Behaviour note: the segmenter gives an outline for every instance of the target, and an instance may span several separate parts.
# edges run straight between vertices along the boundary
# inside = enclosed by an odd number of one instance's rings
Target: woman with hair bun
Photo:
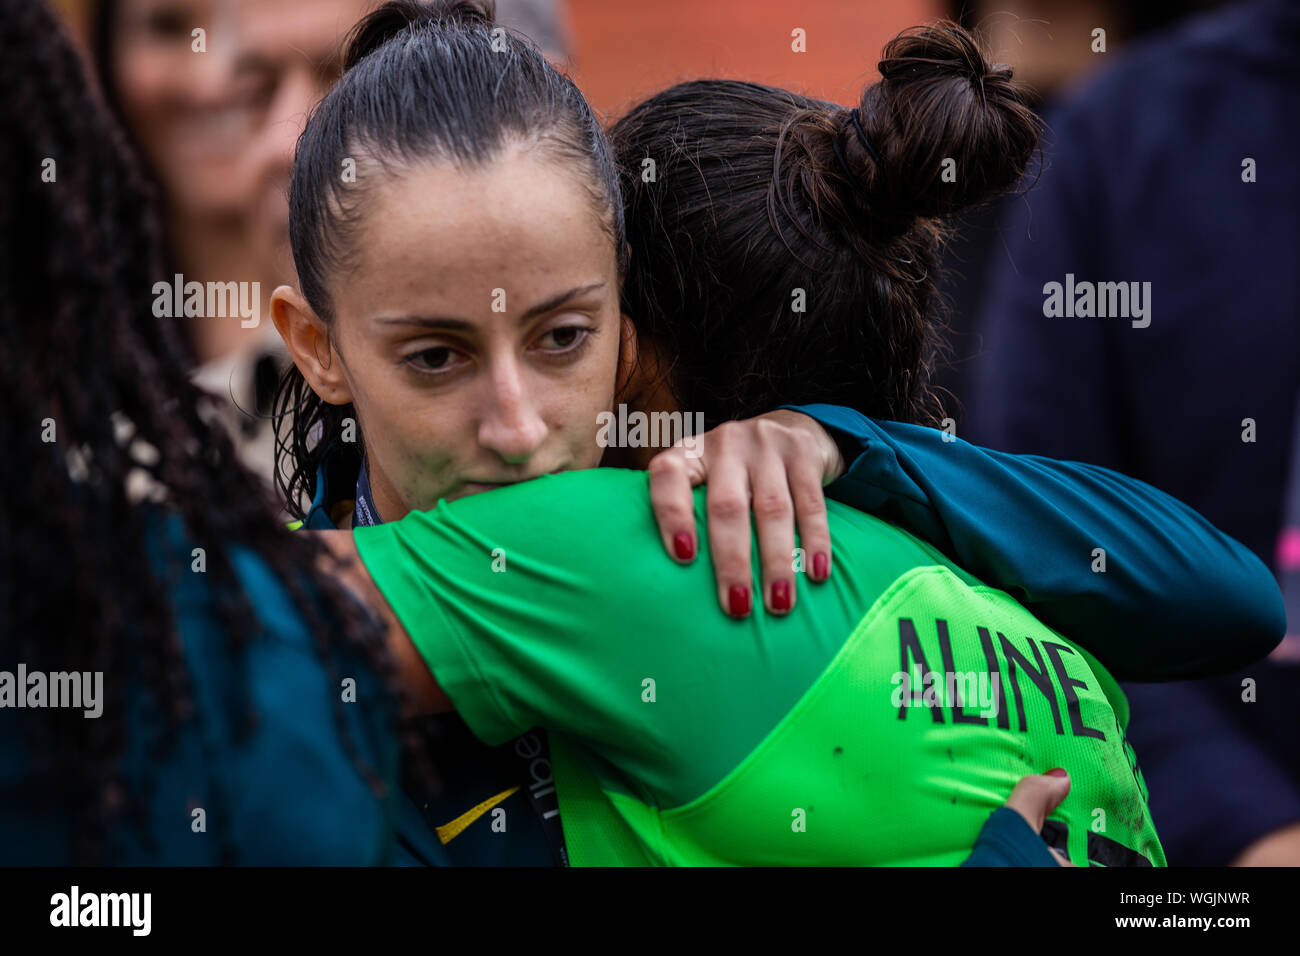
[[[943,346],[937,270],[949,217],[1016,187],[1035,148],[1040,125],[1008,68],[989,64],[972,35],[952,23],[908,29],[885,46],[877,83],[867,85],[854,109],[772,87],[730,79],[681,83],[636,105],[610,128],[632,254],[623,290],[623,311],[635,320],[642,365],[624,393],[702,411],[707,425],[758,414],[780,403],[795,403],[833,433],[849,466],[845,478],[828,486],[828,496],[885,517],[937,546],[965,569],[1013,594],[1045,622],[1082,642],[1124,680],[1173,680],[1234,668],[1264,656],[1277,628],[1276,584],[1244,549],[1180,502],[1140,481],[1092,465],[988,451],[933,428],[945,422],[928,375]],[[657,176],[642,178],[645,159],[654,159]],[[1205,572],[1186,574],[1188,558]],[[1210,569],[1232,568],[1226,579]]]
[[[704,410],[707,423],[765,412],[773,394],[849,406],[875,418],[938,425],[942,416],[927,379],[941,334],[935,279],[945,218],[1011,190],[1022,176],[1037,141],[1039,124],[1006,68],[989,69],[971,36],[953,24],[909,30],[885,46],[880,82],[868,85],[854,110],[780,89],[740,81],[702,80],[682,83],[640,102],[611,128],[633,258],[624,288],[624,307],[673,371],[674,395],[684,407]],[[653,182],[640,176],[645,157],[657,164]]]

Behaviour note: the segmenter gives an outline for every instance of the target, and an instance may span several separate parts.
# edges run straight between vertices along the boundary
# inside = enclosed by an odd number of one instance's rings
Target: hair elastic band
[[[854,108],[851,112],[851,119],[858,138],[864,148],[872,158],[879,168],[882,173],[884,172],[884,163],[882,158],[870,141],[860,122],[859,112],[858,108]]]
[[[849,168],[843,154],[840,144],[838,135],[832,140],[833,151],[842,170],[849,179],[853,179],[853,174]]]
[[[858,109],[854,108],[850,113],[851,121],[858,139],[866,151],[883,174],[884,165],[881,156],[871,143],[860,122]],[[838,135],[833,141],[833,149],[838,162],[845,174],[852,179],[854,175],[848,165],[843,153]]]

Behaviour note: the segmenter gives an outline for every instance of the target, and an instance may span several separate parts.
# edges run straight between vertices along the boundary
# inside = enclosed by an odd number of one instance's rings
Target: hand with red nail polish
[[[751,605],[753,534],[757,531],[762,593],[768,595],[766,606],[772,613],[790,613],[796,603],[797,574],[805,571],[813,582],[824,582],[831,574],[831,545],[823,487],[843,473],[846,463],[834,439],[811,417],[789,410],[779,410],[750,420],[729,422],[656,455],[649,463],[651,504],[667,550],[678,562],[689,563],[697,552],[693,487],[707,483],[708,539],[721,606],[734,616],[737,589],[743,588]]]

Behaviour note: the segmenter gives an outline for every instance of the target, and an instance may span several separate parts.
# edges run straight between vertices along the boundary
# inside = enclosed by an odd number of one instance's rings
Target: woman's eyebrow
[[[379,323],[389,325],[416,325],[424,328],[455,331],[471,331],[477,324],[465,319],[451,317],[408,315],[409,316],[382,317],[375,320]],[[520,324],[553,310],[578,297],[603,289],[607,283],[602,281],[587,285],[575,287],[560,293],[532,306],[519,317]]]
[[[604,288],[605,282],[601,281],[584,286],[575,287],[552,297],[531,307],[522,314],[519,320],[521,324],[537,316],[553,310],[575,298]]]

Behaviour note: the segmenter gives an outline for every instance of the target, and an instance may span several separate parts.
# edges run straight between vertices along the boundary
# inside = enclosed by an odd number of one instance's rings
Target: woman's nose
[[[543,443],[548,433],[548,428],[541,414],[537,396],[531,393],[521,369],[516,363],[510,362],[493,369],[489,381],[489,394],[479,429],[479,438],[481,445],[499,456],[507,463],[517,465],[526,463]]]

